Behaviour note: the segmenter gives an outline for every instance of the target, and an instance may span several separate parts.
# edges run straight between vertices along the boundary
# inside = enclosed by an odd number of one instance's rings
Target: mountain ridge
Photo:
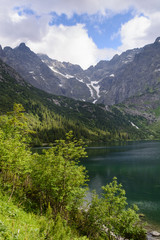
[[[13,49],[9,47],[0,48],[0,58],[6,63],[12,67],[28,82],[34,86],[47,92],[58,95],[62,95],[83,101],[96,102],[100,98],[101,92],[103,96],[103,91],[104,90],[100,91],[101,86],[99,84],[103,77],[107,74],[108,76],[113,75],[113,68],[117,69],[121,61],[123,66],[123,60],[126,65],[126,60],[128,56],[131,56],[131,60],[139,50],[130,50],[125,53],[123,53],[121,57],[116,56],[110,61],[100,61],[95,67],[91,67],[84,71],[80,66],[65,62],[60,62],[56,60],[50,58],[44,54],[36,54],[27,47],[24,42],[19,45],[19,46]],[[104,65],[104,67],[101,66]]]
[[[81,137],[86,140],[97,141],[123,140],[136,138],[137,139],[146,138],[151,135],[150,131],[144,126],[148,121],[144,116],[137,117],[127,113],[124,114],[125,111],[121,111],[120,107],[112,106],[108,108],[101,104],[101,105],[76,100],[62,96],[58,96],[50,94],[38,89],[27,83],[23,79],[14,69],[4,63],[0,59],[0,110],[1,114],[11,111],[13,107],[13,103],[19,103],[23,105],[29,115],[29,120],[31,127],[37,132],[39,140],[47,142],[53,142],[54,139],[64,137],[66,132],[72,130],[77,137]],[[136,128],[137,124],[139,128]]]
[[[130,50],[128,50],[119,55],[115,55],[110,61],[101,61],[95,66],[90,66],[87,70],[83,70],[80,66],[65,62],[61,62],[50,58],[44,54],[36,54],[32,51],[23,42],[17,47],[13,49],[9,47],[4,48],[0,47],[0,58],[6,63],[15,69],[23,77],[25,81],[38,88],[52,94],[60,95],[83,101],[95,103],[102,103],[105,105],[111,105],[118,104],[133,96],[145,93],[148,88],[154,88],[158,82],[160,78],[160,38],[158,37],[155,42],[147,45],[142,48],[137,48]]]

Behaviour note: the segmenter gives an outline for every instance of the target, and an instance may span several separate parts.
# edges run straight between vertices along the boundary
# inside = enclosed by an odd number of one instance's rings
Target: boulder
[[[160,233],[156,231],[152,231],[151,234],[153,237],[159,237],[160,235]]]

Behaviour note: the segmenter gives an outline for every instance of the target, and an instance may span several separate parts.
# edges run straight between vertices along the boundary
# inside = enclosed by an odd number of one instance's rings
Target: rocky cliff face
[[[101,91],[108,89],[108,93],[104,95],[97,101],[107,104],[112,104],[119,103],[128,98],[135,95],[145,93],[149,89],[155,87],[160,80],[160,43],[159,38],[152,44],[148,45],[141,49],[141,51],[137,54],[135,56],[132,61],[121,67],[115,73],[113,79],[106,77],[101,82]]]
[[[18,84],[25,87],[27,87],[30,85],[26,84],[26,83],[22,77],[12,68],[4,63],[4,62],[0,60],[0,82],[2,83],[6,83],[7,85],[10,81],[14,81],[15,84]],[[7,76],[9,76],[9,80],[8,78]],[[10,87],[9,84],[8,87]]]
[[[146,92],[149,89],[155,88],[156,84],[160,81],[160,38],[157,38],[155,42],[140,49],[128,50],[120,55],[116,55],[109,61],[100,61],[96,66],[92,66],[84,71],[80,66],[69,63],[54,60],[43,54],[36,54],[33,52],[23,43],[16,48],[5,47],[4,49],[0,48],[0,58],[5,62],[12,67],[30,84],[47,92],[58,95],[62,95],[84,101],[89,101],[95,103],[103,103],[106,105],[111,105],[122,102],[126,99],[135,95],[142,94]]]
[[[56,94],[60,94],[62,93],[60,88],[59,87],[60,82],[59,80],[54,74],[47,66],[47,65],[42,62],[37,55],[33,52],[23,43],[21,43],[18,47],[13,49],[9,47],[5,47],[4,49],[0,51],[0,58],[6,63],[16,70],[26,81],[27,82],[36,87],[45,91],[52,93],[52,89],[54,89],[54,93]]]
[[[38,56],[41,60],[44,63],[51,69],[60,81],[59,87],[62,89],[63,95],[76,99],[84,101],[91,101],[93,100],[90,93],[90,90],[87,85],[87,84],[91,83],[90,82],[82,68],[78,65],[76,65],[66,62],[62,62],[49,58],[47,55],[43,54],[38,54]]]
[[[48,56],[41,54],[38,55],[45,64],[51,69],[52,69],[58,78],[61,79],[61,86],[66,89],[67,95],[71,92],[73,93],[77,87],[81,82],[81,89],[79,85],[78,91],[79,95],[77,95],[77,92],[69,96],[74,98],[87,101],[96,102],[100,99],[99,102],[104,102],[105,97],[112,84],[112,80],[114,79],[115,75],[118,71],[120,69],[129,63],[132,62],[136,54],[138,54],[142,49],[132,49],[134,50],[129,50],[123,53],[119,56],[115,55],[111,61],[100,61],[95,67],[91,66],[91,67],[84,71],[80,66],[64,62],[62,63],[58,61],[49,58]]]

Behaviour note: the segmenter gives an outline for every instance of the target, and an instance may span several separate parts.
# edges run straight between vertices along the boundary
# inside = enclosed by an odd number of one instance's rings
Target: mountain
[[[81,72],[83,76],[83,70],[77,65],[73,65],[69,63],[62,63],[53,60],[44,55],[39,55],[39,56],[32,51],[22,42],[19,46],[13,49],[9,47],[5,47],[4,49],[0,48],[0,58],[6,63],[16,70],[25,80],[25,81],[29,83],[35,87],[50,93],[58,95],[62,95],[73,98],[83,100],[89,100],[90,96],[90,92],[87,86],[83,83],[81,79],[78,79],[78,72]]]
[[[94,68],[93,66],[88,69],[84,71],[80,66],[65,62],[60,62],[56,60],[50,59],[47,55],[43,54],[36,54],[32,51],[22,42],[19,46],[13,49],[9,47],[4,48],[0,47],[0,58],[6,63],[16,70],[25,80],[27,82],[31,84],[35,87],[43,90],[49,93],[58,95],[62,95],[83,101],[95,102],[105,96],[105,94],[108,90],[104,89],[102,85],[106,77],[112,79],[116,71],[123,66],[132,61],[134,57],[140,50],[136,49],[127,51],[119,56],[117,55],[110,61],[100,61]],[[108,82],[111,83],[110,79]]]
[[[103,79],[108,76],[109,77],[113,77],[114,74],[120,69],[127,64],[133,61],[136,54],[137,54],[142,50],[137,48],[138,49],[128,50],[127,51],[122,53],[120,56],[117,54],[109,61],[104,61],[104,60],[99,62],[94,68],[93,66],[89,67],[86,71],[86,73],[92,80],[93,81],[99,81]]]
[[[50,58],[47,55],[43,54],[38,54],[38,55],[42,62],[46,64],[54,73],[60,80],[59,88],[60,86],[61,88],[64,96],[65,96],[84,101],[89,101],[93,100],[91,96],[89,87],[86,85],[90,83],[90,82],[88,78],[83,70],[79,65],[75,65],[70,63],[57,61]]]
[[[9,47],[5,47],[2,51],[1,47],[0,54],[0,58],[6,63],[13,68],[22,76],[23,76],[24,80],[32,85],[37,88],[42,89],[47,92],[52,92],[51,89],[54,89],[55,93],[58,94],[62,94],[61,89],[62,88],[59,88],[60,81],[59,80],[49,68],[41,61],[37,55],[33,52],[23,43],[22,42],[19,46],[13,49]]]
[[[123,66],[115,72],[113,79],[106,77],[101,82],[101,91],[105,90],[109,91],[97,101],[106,104],[112,104],[119,103],[132,96],[145,93],[148,88],[155,88],[158,83],[159,83],[160,79],[160,38],[157,38],[155,42],[146,46],[137,54],[135,56],[132,61]]]
[[[127,138],[136,139],[147,138],[150,136],[151,132],[146,129],[143,123],[148,121],[143,117],[136,117],[128,114],[124,114],[121,110],[116,107],[111,107],[108,109],[103,105],[97,105],[92,103],[84,102],[61,96],[58,96],[47,93],[34,87],[30,84],[26,83],[20,75],[13,69],[0,60],[0,113],[3,114],[13,109],[13,103],[19,103],[23,105],[26,110],[28,121],[32,129],[37,132],[36,139],[37,139],[43,142],[51,142],[58,138],[63,138],[66,132],[73,130],[75,136],[80,137],[86,140],[97,141],[106,141],[116,139],[129,139]],[[137,128],[132,124],[135,123],[142,126],[142,128]]]
[[[129,50],[120,55],[116,55],[109,61],[101,61],[95,66],[90,66],[87,70],[83,70],[80,66],[65,62],[61,62],[50,58],[44,54],[36,54],[32,51],[23,43],[22,43],[17,47],[13,49],[9,47],[5,47],[4,49],[0,48],[0,58],[6,63],[16,70],[23,77],[25,81],[38,88],[52,94],[67,96],[74,99],[96,103],[104,104],[106,106],[121,103],[127,99],[136,95],[145,94],[147,89],[156,88],[156,86],[160,80],[160,38],[157,38],[154,43],[147,45],[142,48]]]
[[[79,82],[83,83],[84,89],[81,90],[84,94],[83,97],[81,91],[79,91],[79,95],[69,96],[72,97],[85,101],[90,101],[94,103],[98,101],[100,103],[104,102],[105,97],[108,90],[112,84],[112,81],[115,75],[118,71],[129,63],[133,61],[135,55],[141,52],[141,49],[132,49],[134,50],[129,50],[123,53],[119,56],[115,55],[111,61],[100,61],[95,67],[91,66],[86,70],[85,71],[80,68],[80,66],[64,62],[62,63],[55,60],[51,59],[47,56],[43,54],[38,55],[41,59],[49,67],[55,72],[53,73],[57,73],[57,77],[61,79],[62,83],[61,86],[65,86],[67,87],[65,88],[70,90],[70,85],[68,89],[68,85],[70,79],[74,80],[72,84],[73,91],[78,87],[74,86],[76,80]],[[105,83],[105,90],[104,87],[104,81]],[[86,88],[86,92],[83,92],[85,90]],[[100,99],[99,101],[97,100]]]

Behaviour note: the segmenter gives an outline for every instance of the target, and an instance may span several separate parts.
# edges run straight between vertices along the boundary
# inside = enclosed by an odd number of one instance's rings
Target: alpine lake
[[[81,162],[86,168],[88,172],[89,180],[89,188],[91,192],[94,188],[99,195],[101,192],[101,186],[105,186],[107,183],[111,182],[114,176],[117,177],[118,183],[121,183],[126,192],[127,201],[129,205],[136,204],[139,208],[139,212],[145,215],[145,220],[155,229],[160,231],[160,141],[137,141],[135,142],[124,142],[105,144],[93,144],[87,147],[88,158],[80,160]]]
[[[129,142],[98,143],[93,143],[89,145],[86,149],[88,157],[80,160],[80,164],[83,164],[86,168],[88,173],[89,181],[88,183],[89,187],[88,199],[90,196],[90,192],[95,189],[98,194],[101,194],[102,190],[101,187],[104,186],[112,181],[113,177],[117,177],[118,183],[121,183],[126,192],[127,201],[129,206],[135,204],[138,206],[140,214],[144,214],[145,218],[144,219],[149,225],[149,229],[160,231],[160,141],[131,141]],[[41,152],[43,148],[34,148],[32,152]]]

